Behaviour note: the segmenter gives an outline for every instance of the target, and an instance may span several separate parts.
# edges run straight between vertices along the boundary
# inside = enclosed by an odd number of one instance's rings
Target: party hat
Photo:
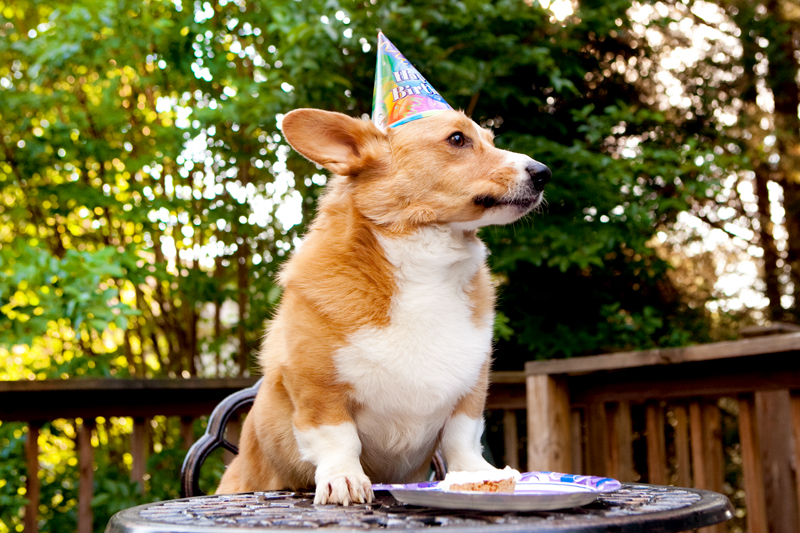
[[[408,122],[433,115],[452,108],[384,35],[379,31],[372,121],[381,128],[395,127]]]

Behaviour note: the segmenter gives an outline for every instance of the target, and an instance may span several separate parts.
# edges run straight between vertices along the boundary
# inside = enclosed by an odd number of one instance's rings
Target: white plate
[[[494,493],[447,491],[441,490],[436,482],[431,482],[400,485],[373,485],[373,490],[387,490],[400,502],[414,505],[440,508],[488,511],[543,511],[578,507],[591,503],[596,500],[599,494],[616,491],[622,485],[616,480],[591,476],[580,476],[548,472],[530,472],[523,473],[514,493]]]

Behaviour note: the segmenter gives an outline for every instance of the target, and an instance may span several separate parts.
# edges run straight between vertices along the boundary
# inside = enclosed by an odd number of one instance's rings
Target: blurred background
[[[528,154],[553,169],[544,208],[515,225],[482,229],[499,294],[495,370],[521,370],[525,361],[734,339],[744,326],[795,325],[800,315],[800,164],[798,58],[800,51],[800,4],[792,0],[646,1],[609,0],[385,1],[292,0],[0,1],[0,381],[89,378],[228,377],[257,375],[254,359],[266,322],[281,296],[273,275],[305,232],[327,174],[291,151],[281,135],[281,118],[293,108],[314,107],[367,117],[371,111],[377,31],[382,31],[449,102],[495,132],[497,146]],[[141,502],[177,496],[181,450],[179,426],[159,416],[150,420],[152,445],[145,491],[130,480],[129,419],[100,419],[95,434],[95,530],[101,531],[112,512]],[[43,425],[39,436],[42,489],[40,531],[72,531],[76,522],[76,422],[62,418]],[[0,421],[0,532],[22,531],[25,501],[24,423]]]

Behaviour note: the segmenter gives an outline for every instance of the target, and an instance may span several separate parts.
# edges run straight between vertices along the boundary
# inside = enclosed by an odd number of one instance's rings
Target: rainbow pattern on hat
[[[379,31],[372,120],[380,128],[396,127],[411,121],[437,114],[452,108],[384,35]]]

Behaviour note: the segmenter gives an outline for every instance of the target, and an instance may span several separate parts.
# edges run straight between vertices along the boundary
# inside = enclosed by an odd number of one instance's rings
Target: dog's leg
[[[240,467],[242,460],[237,456],[232,461],[225,471],[218,487],[215,492],[215,494],[232,494],[240,492],[246,492],[247,490],[242,479],[242,472]]]
[[[449,471],[463,471],[496,470],[493,466],[484,459],[482,453],[481,438],[484,427],[484,422],[482,418],[473,418],[464,414],[458,414],[448,420],[443,431],[440,447]]]
[[[487,362],[482,370],[480,379],[474,388],[460,400],[453,413],[444,426],[440,446],[445,462],[449,471],[463,471],[496,470],[493,466],[484,459],[482,453],[481,438],[484,428],[483,413],[488,386],[489,363],[487,357]]]
[[[373,497],[370,480],[366,475],[360,461],[362,445],[353,419],[348,408],[351,393],[349,386],[320,378],[308,380],[308,375],[295,375],[290,394],[294,408],[292,419],[295,437],[301,458],[315,466],[315,483],[316,487],[315,504],[343,504],[371,502]],[[301,381],[303,386],[298,386]]]
[[[325,504],[329,503],[347,505],[351,503],[360,503],[371,502],[373,498],[370,479],[365,475],[360,461],[361,445],[355,425],[351,420],[334,425],[321,425],[301,430],[294,429],[301,457],[315,465],[316,469],[315,478],[316,489],[315,504]]]

